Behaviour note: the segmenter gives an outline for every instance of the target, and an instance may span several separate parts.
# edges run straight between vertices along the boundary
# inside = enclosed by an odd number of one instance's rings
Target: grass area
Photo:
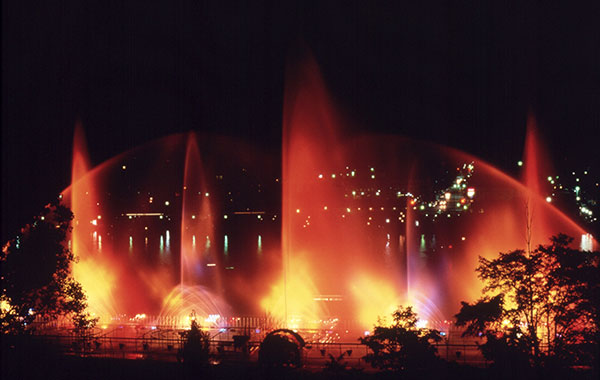
[[[310,365],[305,368],[297,369],[282,368],[267,370],[260,367],[256,361],[226,361],[221,364],[195,368],[179,362],[148,359],[137,360],[114,358],[83,357],[62,354],[54,345],[40,344],[35,340],[21,340],[19,345],[4,339],[2,343],[0,378],[4,380],[13,379],[27,379],[62,380],[81,379],[100,380],[167,379],[171,380],[186,379],[242,379],[246,380],[273,379],[312,379],[316,380],[327,379],[354,379],[358,380],[393,379],[441,379],[484,380],[525,379],[529,380],[546,379],[566,379],[589,380],[596,379],[597,374],[587,371],[544,371],[544,369],[525,371],[509,368],[497,369],[493,368],[479,368],[445,361],[438,367],[411,373],[392,373],[378,372],[369,368],[364,370],[337,368],[337,370],[329,370]]]
[[[327,379],[363,379],[367,380],[384,379],[463,379],[467,380],[519,378],[536,379],[594,379],[594,374],[587,372],[573,371],[551,374],[534,371],[528,374],[521,374],[478,368],[451,363],[435,372],[405,373],[401,374],[351,370],[332,372],[324,370],[290,369],[285,368],[270,370],[261,369],[253,362],[217,365],[204,368],[190,368],[181,363],[150,360],[134,360],[107,358],[87,358],[59,355],[48,355],[42,359],[33,357],[28,360],[23,357],[18,360],[11,360],[3,354],[1,379],[43,379],[48,380],[59,379],[122,380],[143,379],[245,379],[250,380],[257,379],[312,379],[316,380]]]

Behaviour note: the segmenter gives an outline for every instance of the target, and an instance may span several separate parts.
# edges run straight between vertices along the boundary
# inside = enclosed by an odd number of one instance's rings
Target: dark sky
[[[457,147],[479,156],[506,170],[512,170],[522,152],[527,112],[532,109],[556,167],[569,169],[583,165],[598,168],[596,131],[600,129],[600,14],[597,3],[563,2],[559,7],[531,1],[508,2],[486,1],[458,2],[377,2],[274,1],[214,2],[184,1],[179,2],[83,1],[33,2],[19,0],[2,2],[2,234],[4,241],[69,183],[72,136],[75,120],[81,120],[86,132],[92,161],[95,165],[123,151],[166,134],[194,130],[238,136],[274,152],[279,148],[285,64],[289,51],[304,43],[314,53],[334,99],[356,124],[355,129],[360,132],[401,134]]]

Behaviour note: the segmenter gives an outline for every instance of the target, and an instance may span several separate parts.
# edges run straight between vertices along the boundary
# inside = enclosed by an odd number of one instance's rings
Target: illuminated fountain
[[[479,296],[481,286],[474,271],[478,256],[491,257],[500,252],[548,243],[549,236],[562,232],[579,238],[585,231],[547,202],[534,182],[543,170],[534,158],[540,159],[539,147],[534,144],[533,123],[530,119],[525,159],[527,163],[524,185],[477,158],[450,148],[395,136],[351,136],[342,128],[349,123],[337,113],[325,89],[317,66],[311,57],[306,57],[288,72],[283,115],[282,178],[282,255],[284,262],[282,276],[267,299],[272,301],[269,311],[293,327],[304,318],[305,324],[335,316],[356,321],[361,327],[370,328],[379,316],[389,316],[398,304],[413,305],[423,318],[433,320],[451,319],[462,300],[472,300]],[[447,177],[456,174],[455,182],[450,183],[446,198],[424,197],[444,171]]]
[[[215,241],[213,215],[210,199],[210,189],[206,179],[195,134],[191,133],[187,140],[184,167],[182,194],[180,256],[180,282],[163,301],[163,306],[160,316],[189,316],[192,312],[204,317],[212,315],[219,316],[229,314],[229,307],[221,297],[223,292],[219,270],[221,265],[213,243]]]
[[[214,325],[239,315],[267,317],[275,325],[297,328],[321,328],[335,320],[339,327],[369,329],[379,316],[389,316],[398,304],[413,305],[420,316],[433,322],[451,318],[463,300],[472,301],[480,295],[481,285],[474,272],[478,256],[493,257],[499,252],[545,243],[551,235],[563,232],[578,238],[586,232],[546,200],[538,177],[549,168],[541,166],[542,153],[534,133],[533,118],[528,123],[524,176],[521,183],[476,157],[451,148],[398,136],[354,135],[347,133],[349,121],[341,117],[327,93],[315,61],[306,56],[287,72],[283,116],[281,182],[275,157],[233,139],[193,134],[169,136],[131,150],[90,169],[81,127],[77,126],[74,141],[72,185],[62,193],[75,215],[71,244],[80,261],[73,270],[87,292],[92,311],[106,319],[141,315],[154,316],[153,322],[181,326],[192,311]],[[268,200],[277,199],[281,190],[281,210],[269,210]],[[252,200],[238,203],[237,198]]]
[[[199,137],[194,134],[169,136],[123,153],[93,168],[88,164],[85,141],[81,127],[77,125],[74,142],[73,167],[73,184],[61,194],[76,216],[71,237],[71,246],[80,260],[74,267],[74,274],[87,291],[91,311],[107,322],[111,320],[128,320],[133,316],[145,315],[151,320],[185,323],[192,310],[200,317],[232,314],[229,301],[241,306],[235,310],[247,315],[255,313],[260,308],[247,306],[257,302],[244,295],[247,289],[263,294],[266,285],[252,273],[233,272],[237,263],[249,261],[248,267],[256,267],[252,259],[259,258],[259,264],[269,272],[278,260],[271,259],[279,253],[273,251],[273,237],[267,233],[258,236],[255,257],[241,257],[240,250],[247,256],[248,250],[238,245],[238,240],[229,242],[220,205],[224,183],[214,188],[215,172],[240,172],[242,166],[259,167],[256,160],[269,176],[274,171],[263,163],[271,161],[245,144],[231,139]],[[199,140],[202,144],[202,151],[220,164],[219,171],[213,166],[203,165]],[[242,152],[252,157],[241,157]],[[231,166],[226,158],[233,159]],[[223,285],[225,273],[227,286]]]
[[[75,277],[80,281],[86,292],[91,311],[100,315],[112,315],[116,312],[114,308],[116,301],[113,292],[115,285],[115,265],[108,260],[102,253],[106,251],[102,240],[104,235],[101,220],[102,213],[97,192],[96,176],[87,175],[90,167],[85,140],[82,127],[79,123],[75,129],[73,146],[72,181],[70,191],[66,192],[68,202],[74,214],[72,238],[70,242],[72,250],[78,256],[78,262],[73,269]]]

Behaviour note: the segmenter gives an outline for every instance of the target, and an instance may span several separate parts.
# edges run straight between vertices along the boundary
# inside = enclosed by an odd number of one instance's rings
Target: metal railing
[[[181,361],[181,350],[183,346],[183,337],[179,331],[149,331],[138,336],[119,336],[120,329],[116,329],[104,331],[100,334],[79,335],[75,334],[47,335],[36,335],[31,338],[50,347],[58,353],[86,357],[135,359],[148,359],[166,361]],[[328,362],[342,357],[339,361],[349,368],[364,368],[368,366],[363,357],[370,352],[367,346],[357,342],[312,342],[308,341],[303,351],[304,362],[308,367],[321,368]],[[212,356],[216,362],[227,361],[256,361],[260,340],[251,340],[243,347],[236,347],[233,340],[225,339],[217,339],[225,336],[216,334],[210,342],[210,349]],[[484,367],[489,365],[475,343],[462,343],[452,344],[445,342],[439,342],[436,346],[440,358],[462,364]]]

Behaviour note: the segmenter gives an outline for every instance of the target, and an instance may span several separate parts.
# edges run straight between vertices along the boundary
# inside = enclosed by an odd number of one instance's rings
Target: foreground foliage
[[[485,357],[499,366],[515,368],[546,367],[598,366],[600,279],[600,252],[584,252],[569,248],[573,239],[563,234],[551,238],[551,244],[539,247],[531,252],[520,250],[499,254],[498,258],[491,260],[479,257],[478,277],[484,281],[483,298],[472,304],[462,302],[462,308],[456,316],[458,326],[466,326],[465,335],[486,336],[486,343],[480,346]]]
[[[210,336],[208,332],[202,331],[194,318],[191,321],[191,329],[183,333],[184,343],[183,341],[182,356],[183,362],[191,368],[198,368],[205,367],[209,364],[210,354]]]
[[[437,349],[432,343],[442,341],[439,331],[430,329],[417,327],[418,317],[411,307],[404,308],[400,306],[392,315],[394,320],[390,326],[375,326],[372,334],[360,339],[361,343],[373,351],[365,356],[365,361],[374,367],[382,370],[399,371],[410,371],[430,369],[438,364]]]
[[[2,275],[2,291],[0,295],[1,306],[0,315],[0,328],[2,333],[20,333],[31,331],[31,324],[34,320],[51,321],[63,316],[72,317],[76,330],[80,331],[88,329],[97,322],[85,311],[87,306],[85,294],[81,286],[71,275],[71,266],[75,261],[75,257],[68,247],[66,242],[68,234],[71,230],[72,212],[58,201],[46,206],[40,215],[35,218],[33,223],[22,228],[19,235],[5,244],[0,255],[0,267]]]
[[[285,329],[278,329],[270,332],[263,340],[260,345],[259,352],[259,363],[262,367],[269,368],[276,368],[287,367],[298,368],[303,365],[302,358],[302,350],[306,343],[301,336],[293,330]]]

